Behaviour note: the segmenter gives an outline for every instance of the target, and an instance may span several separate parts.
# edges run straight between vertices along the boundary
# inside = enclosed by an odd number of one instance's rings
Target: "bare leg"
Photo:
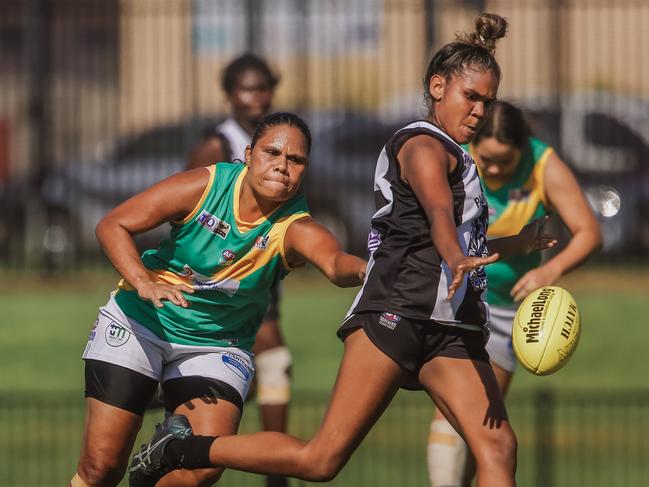
[[[195,434],[209,436],[233,435],[237,432],[241,417],[241,412],[237,406],[225,400],[217,399],[207,401],[203,399],[193,399],[175,409],[174,413],[186,415]],[[163,477],[156,485],[160,487],[195,487],[212,485],[220,478],[224,469],[219,467],[212,469],[186,470],[176,470]]]
[[[431,480],[431,487],[438,487],[450,485],[461,487],[468,487],[475,475],[476,468],[475,461],[463,439],[456,431],[452,431],[441,411],[437,409],[434,415],[428,447],[429,472]],[[501,392],[504,397],[508,391],[513,375],[512,373],[491,362],[492,367]],[[434,468],[444,468],[441,472]]]
[[[282,433],[267,432],[217,438],[210,449],[210,459],[214,465],[257,473],[283,475],[313,481],[326,481],[335,477],[390,402],[405,378],[404,371],[372,343],[362,329],[351,333],[345,340],[345,350],[330,404],[318,432],[310,441],[306,442]]]
[[[268,431],[287,432],[290,396],[291,356],[289,350],[285,347],[278,320],[265,318],[257,333],[253,351],[255,355],[255,363],[257,371],[255,380],[257,401],[263,430]],[[287,477],[270,475],[266,477],[266,487],[288,487],[288,481]]]
[[[420,380],[436,403],[439,409],[467,442],[476,460],[477,466],[477,486],[482,487],[492,486],[505,487],[515,485],[514,475],[516,464],[516,439],[508,421],[504,404],[496,378],[489,364],[483,362],[441,357],[436,357],[423,366],[420,375]]]
[[[81,452],[77,470],[79,479],[88,486],[114,486],[118,484],[125,473],[129,456],[142,422],[142,416],[104,403],[92,398],[86,398],[86,418],[84,434]]]

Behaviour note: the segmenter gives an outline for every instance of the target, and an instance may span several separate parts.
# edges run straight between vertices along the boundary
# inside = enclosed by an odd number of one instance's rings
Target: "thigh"
[[[363,329],[358,328],[346,336],[343,356],[334,387],[331,400],[320,428],[307,448],[327,451],[346,459],[350,456],[383,412],[408,376],[408,372],[379,349],[368,337]]]
[[[503,434],[511,434],[511,428],[509,424],[505,406],[496,378],[489,363],[482,361],[443,357],[435,357],[421,368],[419,379],[444,415],[464,437],[473,453],[487,441],[495,441]]]
[[[170,361],[164,365],[162,382],[167,404],[167,409],[173,410],[180,405],[194,398],[213,399],[221,399],[231,402],[241,409],[248,393],[254,374],[254,367],[251,355],[244,351],[231,347],[198,347],[178,346],[171,344]]]
[[[283,346],[284,342],[278,320],[266,320],[265,318],[255,337],[255,343],[252,350],[254,354],[258,354],[270,349]]]

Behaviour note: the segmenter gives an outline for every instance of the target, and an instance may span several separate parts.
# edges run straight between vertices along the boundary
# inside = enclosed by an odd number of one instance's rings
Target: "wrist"
[[[132,286],[137,290],[149,284],[152,284],[153,282],[150,277],[147,275],[145,276],[139,276],[133,279]]]
[[[543,266],[550,275],[553,283],[554,282],[559,279],[563,274],[562,268],[559,263],[555,260],[551,260],[544,264]]]

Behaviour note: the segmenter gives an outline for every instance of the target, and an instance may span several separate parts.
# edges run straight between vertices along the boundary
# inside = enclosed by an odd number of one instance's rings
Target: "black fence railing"
[[[517,392],[508,401],[509,412],[519,440],[518,483],[521,487],[641,487],[649,484],[649,391],[583,392],[557,393],[544,390],[536,392]],[[0,401],[0,486],[64,486],[74,472],[80,442],[83,422],[83,401],[79,395],[30,395],[1,393]],[[331,484],[337,486],[395,486],[424,487],[428,485],[425,454],[429,423],[433,412],[430,402],[422,393],[401,392],[341,473]],[[298,394],[291,411],[291,433],[303,438],[313,434],[323,415],[327,399],[323,394]],[[247,487],[263,486],[260,476],[228,471],[221,481],[222,485]],[[255,407],[247,407],[241,432],[258,430]],[[138,443],[151,433],[154,422],[160,418],[161,412],[151,411],[147,415]],[[293,487],[308,485],[302,481],[292,480]]]

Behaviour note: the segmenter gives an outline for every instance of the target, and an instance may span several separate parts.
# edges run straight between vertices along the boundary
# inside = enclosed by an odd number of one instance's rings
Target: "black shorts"
[[[97,360],[85,359],[85,397],[90,397],[105,403],[134,413],[142,416],[147,407],[151,407],[151,402],[158,388],[158,381],[132,370],[113,364]],[[169,412],[173,412],[180,405],[195,399],[211,402],[218,399],[226,400],[236,405],[239,409],[243,410],[243,401],[235,388],[224,382],[216,379],[198,376],[186,376],[167,380],[162,384],[163,398],[163,403]]]
[[[351,330],[362,328],[370,339],[378,348],[412,376],[404,388],[417,390],[422,388],[417,378],[419,371],[423,365],[436,356],[489,362],[489,356],[485,348],[488,335],[487,331],[469,330],[453,326],[443,325],[431,320],[410,319],[388,313],[369,312],[352,315],[338,329],[337,335],[342,341]]]
[[[278,281],[271,287],[270,292],[270,302],[267,310],[263,318],[263,321],[275,321],[279,320],[279,316],[280,312],[279,307],[280,307],[281,287],[281,283]]]

